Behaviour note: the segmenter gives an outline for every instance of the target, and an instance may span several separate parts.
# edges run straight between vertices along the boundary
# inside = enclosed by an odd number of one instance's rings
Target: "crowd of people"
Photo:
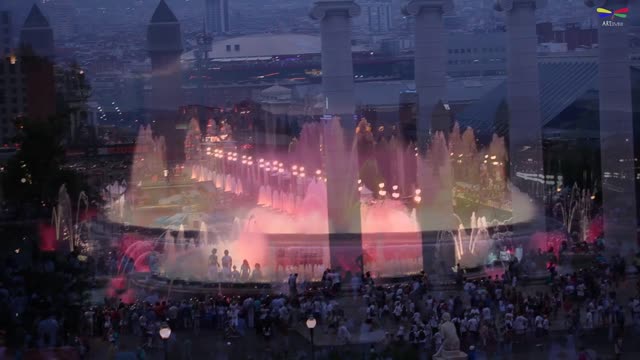
[[[20,352],[30,348],[74,346],[80,355],[89,353],[92,340],[103,339],[113,351],[118,351],[121,337],[125,336],[137,338],[139,359],[161,346],[159,329],[165,325],[177,332],[198,335],[204,330],[218,332],[226,339],[264,341],[265,347],[287,352],[290,331],[296,329],[304,335],[305,321],[312,316],[318,323],[317,329],[326,342],[337,345],[373,343],[367,354],[372,358],[405,358],[437,352],[445,339],[439,327],[448,318],[455,325],[463,350],[472,354],[480,350],[488,355],[511,352],[515,344],[533,342],[543,346],[553,330],[571,333],[577,336],[587,335],[604,327],[617,352],[622,352],[622,333],[627,324],[640,325],[640,297],[634,297],[625,305],[617,290],[626,277],[624,262],[619,256],[572,273],[560,275],[551,267],[547,284],[524,286],[517,283],[517,266],[510,266],[503,275],[478,279],[461,278],[457,289],[433,290],[428,275],[423,272],[402,283],[378,284],[369,273],[348,278],[338,270],[326,269],[320,282],[298,282],[298,274],[290,274],[281,294],[246,295],[241,297],[218,294],[189,298],[164,298],[152,293],[126,305],[117,296],[98,305],[88,303],[83,296],[90,264],[83,257],[73,253],[63,257],[42,253],[41,257],[30,262],[10,258],[4,266],[0,286],[0,313],[7,346]],[[188,335],[182,343],[184,357],[190,358],[192,343]],[[350,284],[344,290],[342,283]]]
[[[1,267],[0,280],[0,334],[5,346],[15,353],[18,358],[29,349],[72,346],[78,348],[81,354],[86,354],[87,348],[80,346],[79,329],[82,305],[86,300],[86,290],[90,285],[91,280],[89,259],[75,252],[64,255],[47,252],[36,252],[30,255],[18,250],[6,259]]]

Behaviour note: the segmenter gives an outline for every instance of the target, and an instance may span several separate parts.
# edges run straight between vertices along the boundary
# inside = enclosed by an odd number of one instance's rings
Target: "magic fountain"
[[[232,137],[227,133],[224,141],[209,129],[204,138],[195,120],[190,124],[184,147],[188,158],[182,179],[187,178],[189,183],[210,189],[195,197],[205,197],[204,203],[229,202],[213,210],[194,205],[185,193],[157,198],[156,208],[180,199],[173,215],[165,218],[178,219],[174,223],[161,226],[156,238],[143,241],[147,245],[133,244],[124,252],[139,269],[156,271],[169,278],[207,280],[207,259],[212,249],[229,250],[235,265],[247,260],[252,268],[260,263],[265,280],[281,279],[288,272],[297,271],[307,278],[318,278],[322,269],[341,265],[332,262],[329,243],[330,230],[327,179],[324,167],[327,159],[323,150],[328,132],[340,138],[342,129],[336,122],[306,124],[298,138],[280,159],[266,159],[243,154],[230,143]],[[423,269],[424,233],[437,234],[430,246],[435,258],[446,259],[447,268],[457,263],[469,269],[491,263],[493,247],[492,228],[506,225],[511,219],[497,216],[496,212],[510,213],[509,191],[504,172],[506,153],[503,139],[495,138],[491,145],[482,150],[476,149],[474,133],[469,129],[462,133],[455,127],[447,142],[442,133],[435,134],[427,156],[419,156],[412,145],[404,145],[395,138],[373,142],[371,126],[362,119],[351,147],[345,147],[339,161],[353,161],[350,154],[364,150],[358,158],[359,178],[356,191],[359,195],[361,230],[355,229],[362,237],[361,269],[380,276],[395,276],[415,273]],[[154,177],[154,171],[135,172],[143,165],[162,163],[161,141],[150,139],[150,133],[143,127],[141,138],[147,151],[137,155],[130,183],[139,185],[133,191],[143,188],[145,182],[158,183],[163,176]],[[468,223],[453,213],[449,214],[453,228],[447,228],[441,214],[429,222],[429,215],[440,212],[453,197],[443,194],[444,182],[453,177],[456,181],[454,202],[472,202],[477,209],[467,213]],[[427,168],[427,186],[420,188],[415,180],[419,161]],[[254,203],[253,208],[241,211],[234,204],[240,198]],[[522,195],[520,206],[527,206],[528,200]],[[149,223],[134,223],[133,226],[152,227]],[[214,220],[223,214],[232,213],[223,220]],[[481,193],[483,188],[492,189],[490,194]],[[163,167],[155,165],[155,175]],[[426,221],[419,221],[420,216],[427,217]]]

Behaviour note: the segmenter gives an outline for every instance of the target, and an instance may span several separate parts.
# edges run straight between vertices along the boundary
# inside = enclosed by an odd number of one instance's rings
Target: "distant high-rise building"
[[[355,18],[355,23],[358,28],[360,28],[360,31],[367,35],[383,34],[388,32],[392,27],[392,19],[391,6],[392,4],[390,0],[369,0],[358,2],[362,10],[361,18]]]
[[[148,26],[147,39],[148,51],[152,66],[150,103],[148,105],[154,124],[154,129],[156,133],[165,137],[169,160],[175,160],[182,157],[183,144],[176,128],[179,117],[178,112],[183,100],[182,83],[182,77],[180,57],[183,51],[181,26],[176,17],[165,1],[161,0],[154,13]]]
[[[15,135],[16,126],[15,121],[20,117],[24,115],[26,107],[26,95],[23,91],[25,84],[25,76],[22,70],[23,63],[13,55],[6,57],[4,56],[0,57],[0,77],[9,80],[0,82],[0,146],[5,146],[13,143],[12,139]]]
[[[19,58],[25,77],[25,85],[24,92],[28,101],[25,113],[31,119],[46,119],[55,114],[56,110],[55,88],[54,59],[55,54],[54,47],[53,32],[47,19],[37,5],[33,5],[22,27],[20,37],[20,54]]]
[[[0,11],[0,56],[5,57],[11,53],[12,44],[12,40],[11,36],[12,32],[11,25],[11,17],[9,11]]]
[[[9,143],[11,139],[15,134],[15,128],[13,121],[17,115],[24,111],[24,98],[22,90],[24,79],[15,55],[11,54],[11,19],[9,11],[0,11],[0,77],[10,80],[0,82],[0,146]]]
[[[52,26],[55,31],[56,39],[65,40],[75,35],[76,27],[76,9],[72,0],[53,0],[46,3],[44,10],[47,11],[50,17]]]
[[[24,51],[28,51],[32,55],[45,58],[52,58],[54,54],[54,48],[53,31],[48,20],[37,5],[33,5],[22,27],[20,37],[20,45]]]
[[[391,22],[391,3],[388,1],[376,1],[367,3],[364,7],[364,16],[368,19],[369,31],[374,34],[385,33],[389,31],[392,27]]]
[[[205,10],[206,20],[208,31],[216,35],[228,33],[230,29],[229,22],[229,13],[228,0],[205,0]]]

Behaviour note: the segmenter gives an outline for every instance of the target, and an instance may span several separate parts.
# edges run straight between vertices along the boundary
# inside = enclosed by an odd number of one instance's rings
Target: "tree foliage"
[[[64,140],[68,130],[68,125],[64,117],[54,117],[46,121],[36,121],[27,119],[19,124],[19,134],[16,140],[21,146],[14,157],[10,159],[7,165],[2,184],[6,200],[15,204],[18,208],[28,205],[34,205],[39,207],[55,203],[58,189],[61,185],[66,183],[71,193],[76,193],[85,187],[85,182],[74,171],[62,168],[65,162],[65,153]]]

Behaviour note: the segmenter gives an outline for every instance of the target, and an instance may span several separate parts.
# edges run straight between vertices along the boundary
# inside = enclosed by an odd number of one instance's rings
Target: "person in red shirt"
[[[159,320],[164,319],[164,302],[161,304],[160,302],[156,302],[155,306],[154,307],[154,312],[156,316],[156,319]]]
[[[110,315],[111,323],[113,328],[117,331],[119,331],[120,321],[120,316],[119,312],[115,309],[112,309]]]

